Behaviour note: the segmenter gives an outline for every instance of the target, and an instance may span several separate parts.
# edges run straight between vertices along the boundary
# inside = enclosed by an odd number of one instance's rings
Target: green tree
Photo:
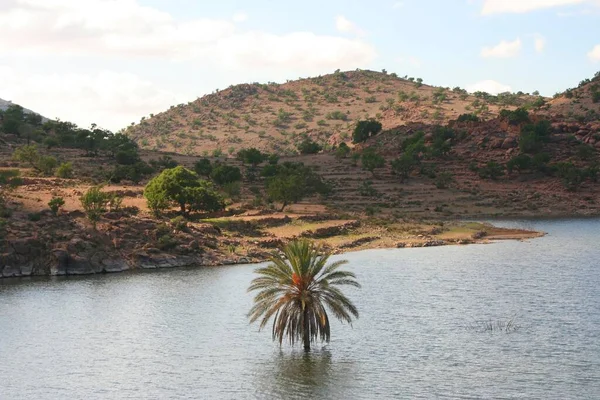
[[[385,158],[376,152],[372,148],[368,148],[363,151],[361,156],[361,160],[363,169],[370,171],[374,175],[375,169],[383,167],[385,164]]]
[[[36,171],[44,175],[52,175],[58,164],[57,158],[51,156],[41,155],[39,153],[36,145],[25,145],[16,149],[13,154],[13,159],[29,164]]]
[[[295,203],[303,199],[306,195],[305,188],[305,183],[301,176],[297,175],[288,175],[280,174],[267,181],[266,190],[267,188],[267,194],[272,201],[276,201],[282,204],[280,211],[284,211],[285,207],[290,204]]]
[[[240,150],[237,154],[237,159],[243,163],[247,163],[253,166],[255,166],[261,163],[266,159],[266,155],[265,155],[255,148],[244,149]]]
[[[370,119],[364,120],[358,122],[353,132],[353,143],[361,143],[366,141],[367,139],[380,133],[382,129],[382,124],[374,119]]]
[[[302,340],[304,351],[310,351],[311,343],[318,339],[329,342],[331,334],[329,317],[326,309],[329,308],[335,317],[343,322],[351,323],[353,318],[358,318],[359,314],[357,309],[338,287],[347,286],[360,287],[354,274],[339,268],[347,262],[342,260],[328,264],[329,253],[324,253],[308,240],[297,240],[283,247],[283,256],[276,253],[271,257],[271,262],[268,266],[254,270],[259,276],[253,280],[248,290],[258,292],[254,299],[254,305],[248,314],[251,323],[260,319],[260,329],[264,328],[273,316],[273,340],[279,340],[280,346],[286,336],[291,345]]]
[[[190,212],[195,211],[216,211],[224,209],[224,202],[222,197],[218,193],[210,182],[200,180],[196,173],[181,166],[165,170],[159,175],[151,180],[145,188],[144,193],[149,208],[156,214],[174,205],[179,206],[182,214],[186,215]]]
[[[18,148],[14,151],[12,156],[14,160],[26,163],[36,170],[39,171],[37,164],[39,160],[40,156],[36,145],[25,145]]]
[[[329,195],[331,187],[317,174],[311,169],[305,166],[301,163],[291,163],[287,162],[278,166],[266,166],[262,172],[263,176],[271,175],[266,181],[266,189],[268,197],[272,201],[279,202],[283,205],[280,210],[283,211],[287,205],[295,203],[306,197],[313,195],[317,193],[323,196]],[[266,167],[271,167],[267,172]]]
[[[413,152],[404,152],[400,157],[396,159],[391,162],[392,172],[400,177],[402,181],[408,179],[412,170],[420,163]]]
[[[19,135],[21,126],[25,123],[25,115],[23,107],[16,105],[12,105],[2,112],[0,116],[2,121],[1,128],[5,133],[10,134]]]
[[[203,158],[199,160],[194,164],[194,171],[200,176],[209,177],[213,169],[213,167],[210,160],[206,158]]]
[[[241,181],[242,177],[241,171],[238,167],[226,165],[217,165],[219,166],[214,167],[210,175],[211,179],[217,184],[221,186],[230,183],[234,182]]]

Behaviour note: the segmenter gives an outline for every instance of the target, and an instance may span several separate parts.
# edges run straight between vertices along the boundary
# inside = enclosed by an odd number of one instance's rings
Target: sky
[[[0,0],[0,98],[20,104],[50,118],[72,121],[85,128],[94,124],[116,131],[142,118],[234,84],[250,82],[281,82],[343,70],[366,69],[389,72],[423,78],[425,83],[447,87],[459,86],[471,91],[482,90],[494,93],[509,91],[539,92],[546,97],[574,86],[600,69],[600,0],[299,0]]]

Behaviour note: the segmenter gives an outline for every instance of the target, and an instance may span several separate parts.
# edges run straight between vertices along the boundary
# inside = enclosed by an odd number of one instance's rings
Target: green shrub
[[[115,166],[113,170],[108,174],[108,178],[109,182],[115,183],[119,183],[123,180],[127,180],[131,181],[135,183],[139,183],[144,177],[153,173],[154,169],[144,161],[140,161],[133,165],[119,165]]]
[[[178,216],[176,217],[171,219],[170,222],[171,225],[176,232],[186,232],[188,229],[188,223],[183,216]]]
[[[231,199],[235,201],[239,200],[241,192],[241,182],[237,181],[235,182],[230,182],[223,185],[222,188],[223,192]]]
[[[80,198],[80,201],[86,215],[93,225],[95,230],[97,223],[102,215],[102,214],[106,212],[106,208],[111,198],[110,194],[102,191],[100,186],[93,186],[86,191]]]
[[[596,152],[595,148],[587,144],[582,144],[578,146],[577,147],[577,154],[580,159],[585,160],[589,160],[593,158],[596,153]]]
[[[359,188],[359,193],[361,196],[370,197],[375,197],[379,195],[379,193],[373,186],[371,181],[365,181]]]
[[[64,199],[61,197],[54,197],[49,201],[48,205],[54,216],[55,215],[56,216],[59,210],[65,203]]]
[[[342,141],[335,151],[335,156],[337,160],[342,159],[347,157],[351,150],[350,149],[348,145],[344,142],[343,143]]]
[[[17,169],[8,169],[6,170],[0,170],[0,186],[4,186],[15,187],[22,185],[22,179],[20,176],[20,171]]]
[[[480,118],[476,115],[471,113],[465,113],[467,114],[462,114],[458,117],[457,121],[460,122],[480,122]]]
[[[41,213],[37,212],[33,213],[29,213],[28,216],[28,220],[34,222],[40,221],[41,219]]]
[[[523,108],[518,108],[513,111],[507,110],[505,109],[500,112],[500,117],[507,119],[510,124],[514,125],[518,125],[522,123],[530,122],[529,114],[527,110]]]
[[[172,157],[165,155],[166,156],[162,156],[157,159],[150,160],[150,164],[154,170],[158,172],[162,172],[163,170],[168,169],[174,168],[178,166],[178,163]]]
[[[522,153],[538,153],[542,148],[544,143],[548,141],[549,139],[551,127],[550,122],[545,120],[537,123],[524,125],[521,129],[521,133],[519,139],[519,147]]]
[[[297,147],[300,154],[315,154],[319,153],[322,149],[321,145],[313,141],[309,138],[305,138]]]
[[[210,175],[211,179],[218,185],[223,185],[242,180],[242,175],[240,170],[238,167],[226,165],[218,165],[214,167]]]
[[[267,157],[265,154],[261,153],[258,149],[254,148],[250,148],[246,149],[243,149],[237,152],[237,159],[243,163],[247,163],[255,166],[263,162]]]
[[[479,168],[478,174],[479,173],[480,178],[495,180],[504,175],[504,167],[500,164],[495,161],[490,161],[483,167]]]
[[[520,154],[515,156],[508,161],[506,165],[508,172],[511,173],[515,170],[520,172],[531,169],[533,165],[533,161],[531,157],[525,154]]]
[[[157,248],[164,251],[165,250],[169,250],[174,248],[178,246],[178,241],[168,234],[167,234],[160,236],[157,241]]]
[[[116,162],[121,165],[132,165],[141,160],[139,156],[136,148],[132,148],[125,150],[120,150],[116,153],[115,158]]]
[[[331,112],[326,115],[326,118],[332,120],[337,120],[346,121],[348,118],[347,114],[341,111],[333,111],[335,112]]]
[[[115,193],[110,193],[109,198],[108,204],[107,204],[110,211],[120,211],[121,207],[122,207],[123,197],[119,196]]]
[[[58,162],[56,158],[51,156],[40,156],[40,157],[37,163],[38,169],[43,175],[49,176],[53,175],[55,169],[57,168]]]
[[[213,169],[213,167],[210,160],[206,158],[203,158],[199,160],[194,164],[194,171],[200,176],[209,177]]]
[[[60,164],[56,171],[56,176],[60,178],[67,179],[69,179],[73,177],[73,170],[72,163],[70,162],[66,162]]]
[[[444,189],[449,187],[450,185],[454,180],[453,175],[449,172],[442,172],[438,174],[437,175],[435,179],[435,186],[439,189]]]
[[[570,191],[576,191],[586,178],[586,171],[578,168],[571,162],[560,162],[553,165],[556,171],[556,175],[561,179],[565,188]]]

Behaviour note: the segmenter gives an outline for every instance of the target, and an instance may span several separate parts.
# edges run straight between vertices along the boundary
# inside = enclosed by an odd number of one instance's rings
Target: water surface
[[[504,242],[490,245],[367,251],[343,255],[363,286],[362,290],[347,290],[362,315],[351,327],[334,323],[331,342],[306,355],[299,349],[272,344],[269,330],[258,333],[256,326],[248,326],[246,315],[253,299],[246,292],[255,266],[204,268],[72,278],[0,280],[0,399],[270,399],[479,398],[600,399],[600,220],[516,221],[506,224],[549,232],[546,237],[524,242]],[[496,321],[514,316],[519,329],[511,334],[481,332],[470,328],[479,321]]]

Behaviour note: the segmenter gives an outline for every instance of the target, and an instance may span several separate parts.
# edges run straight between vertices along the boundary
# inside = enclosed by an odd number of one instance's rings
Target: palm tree
[[[309,351],[311,342],[319,338],[323,341],[330,342],[330,324],[325,305],[340,321],[351,323],[353,317],[358,318],[358,310],[337,286],[346,285],[360,287],[353,273],[338,268],[348,262],[344,260],[326,264],[331,253],[322,253],[320,248],[307,240],[296,240],[283,247],[283,255],[274,254],[269,265],[255,271],[259,276],[252,281],[248,291],[259,291],[254,300],[254,305],[248,314],[251,324],[262,317],[259,330],[266,326],[271,317],[274,317],[272,332],[273,340],[278,340],[281,346],[285,335],[292,346],[302,338],[305,351]]]

